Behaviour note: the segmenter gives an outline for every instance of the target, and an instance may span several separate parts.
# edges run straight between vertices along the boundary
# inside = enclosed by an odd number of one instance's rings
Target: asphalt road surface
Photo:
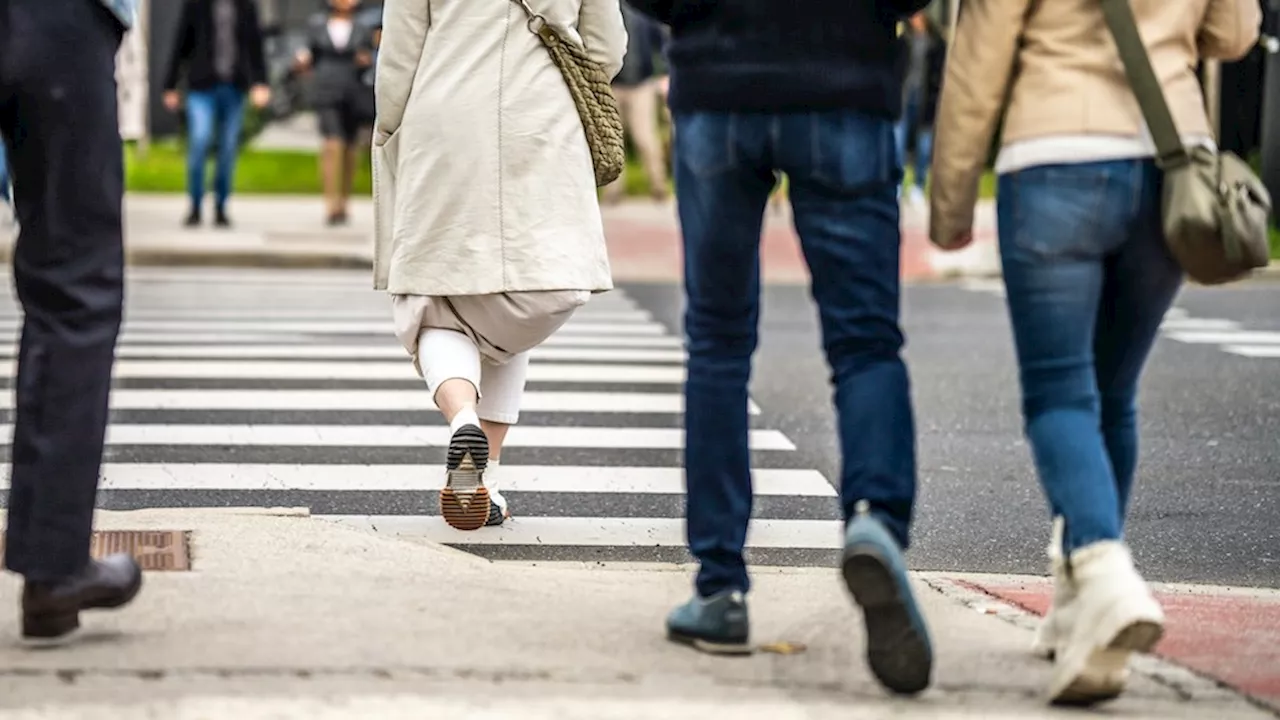
[[[503,457],[503,487],[517,516],[504,527],[460,534],[444,525],[435,510],[447,429],[391,334],[386,299],[369,289],[366,273],[147,270],[134,272],[119,360],[101,504],[108,508],[223,506],[304,506],[329,520],[448,543],[489,557],[543,560],[684,560],[680,461],[682,353],[679,332],[680,292],[676,285],[630,285],[598,298],[535,356],[524,415]],[[1153,579],[1280,587],[1280,285],[1261,284],[1184,292],[1160,342],[1144,384],[1143,456],[1129,534],[1142,568]],[[918,569],[1042,573],[1048,522],[1022,435],[1010,335],[998,283],[910,286],[906,296],[906,322],[918,428],[921,495],[910,562]],[[831,563],[840,539],[832,479],[838,471],[827,380],[811,303],[804,288],[776,287],[768,290],[753,389],[757,503],[749,550],[755,562],[794,565]],[[18,312],[9,301],[0,306],[0,326],[15,338]]]

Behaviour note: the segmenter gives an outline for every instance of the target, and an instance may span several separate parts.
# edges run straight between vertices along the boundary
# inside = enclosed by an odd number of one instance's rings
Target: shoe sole
[[[465,425],[455,432],[450,441],[447,457],[447,482],[439,497],[441,514],[448,525],[458,530],[471,531],[484,527],[490,518],[491,502],[488,490],[483,485],[483,474],[487,466],[489,450],[487,438],[479,427],[472,425]]]
[[[1121,630],[1105,648],[1094,652],[1078,676],[1050,701],[1056,705],[1083,707],[1115,699],[1121,695],[1126,687],[1128,675],[1128,661],[1133,653],[1149,653],[1163,636],[1163,628],[1161,624],[1145,620],[1132,623]]]
[[[740,643],[719,641],[715,642],[675,632],[668,631],[668,640],[676,643],[689,646],[697,650],[708,654],[722,656],[744,656],[753,654],[753,649],[749,642],[745,641]]]
[[[81,634],[81,627],[78,622],[74,627],[62,634],[54,637],[44,637],[23,635],[20,639],[20,645],[28,649],[37,650],[44,650],[60,648],[73,642]]]
[[[928,643],[913,622],[901,589],[888,562],[874,547],[854,547],[847,552],[842,563],[842,574],[848,590],[864,612],[867,637],[867,659],[871,670],[883,685],[894,692],[905,695],[915,695],[928,688],[932,669],[932,658]]]

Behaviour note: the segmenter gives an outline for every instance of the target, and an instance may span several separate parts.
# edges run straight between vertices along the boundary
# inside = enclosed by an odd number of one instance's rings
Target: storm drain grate
[[[100,558],[117,553],[130,553],[146,571],[159,572],[178,572],[191,570],[190,531],[127,531],[98,531],[93,533],[90,552],[92,557]],[[0,551],[3,551],[4,541],[0,536]]]

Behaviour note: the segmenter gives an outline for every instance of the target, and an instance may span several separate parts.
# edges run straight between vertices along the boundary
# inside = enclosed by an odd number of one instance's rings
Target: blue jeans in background
[[[691,553],[701,562],[696,589],[703,598],[728,589],[750,589],[742,552],[753,503],[748,440],[748,387],[760,308],[760,240],[764,210],[778,171],[787,174],[796,227],[812,278],[811,292],[818,305],[824,348],[831,369],[843,467],[839,490],[846,522],[863,498],[905,548],[915,499],[915,437],[908,373],[901,358],[898,185],[901,180],[891,121],[848,111],[782,114],[675,113],[674,171],[684,246],[685,330],[689,356],[686,386],[686,427],[687,537]]]
[[[1138,456],[1137,401],[1139,378],[1162,321],[1181,284],[1182,272],[1166,248],[1161,227],[1161,174],[1151,161],[1132,160],[1036,167],[1000,177],[998,188],[998,231],[1007,295],[1021,377],[1025,430],[1052,513],[1064,517],[1067,552],[1097,541],[1121,539]]]
[[[0,198],[6,203],[11,202],[11,195],[10,188],[11,182],[7,159],[7,148],[5,142],[0,141]]]
[[[914,91],[907,94],[902,117],[895,127],[895,137],[899,159],[906,164],[909,149],[908,140],[913,126],[917,126],[916,131],[913,164],[914,173],[913,182],[922,192],[926,186],[932,156],[933,138],[933,128],[923,124],[920,91]]]
[[[243,124],[244,107],[246,94],[231,84],[221,84],[211,89],[191,92],[187,99],[187,117],[189,137],[188,156],[188,189],[194,212],[201,207],[205,192],[206,161],[214,140],[216,131],[217,151],[214,187],[216,208],[224,208],[231,191],[235,167],[239,149],[239,139]]]

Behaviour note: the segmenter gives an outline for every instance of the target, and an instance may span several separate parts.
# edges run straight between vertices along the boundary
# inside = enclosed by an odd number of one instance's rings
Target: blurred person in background
[[[119,608],[129,604],[141,590],[144,574],[127,552],[96,559],[91,556],[93,520],[106,429],[115,348],[122,317],[124,282],[123,221],[124,168],[117,102],[116,59],[125,33],[136,19],[134,0],[6,0],[0,13],[0,134],[9,150],[20,230],[13,252],[14,284],[23,314],[17,365],[4,562],[8,570],[23,576],[19,635],[24,642],[43,645],[66,640],[79,628],[82,611]]]
[[[795,224],[811,276],[834,393],[843,469],[838,487],[845,526],[841,573],[846,587],[864,612],[869,666],[881,683],[896,693],[916,694],[930,683],[934,658],[926,624],[907,578],[905,559],[916,494],[915,433],[908,372],[901,357],[899,188],[902,172],[895,146],[894,125],[901,109],[899,22],[927,4],[927,0],[781,3],[771,0],[630,0],[633,6],[669,26],[670,104],[674,121],[675,190],[683,239],[688,361],[685,388],[686,529],[690,552],[699,562],[693,597],[667,615],[668,638],[713,653],[750,653],[748,596],[750,581],[743,554],[753,504],[747,392],[760,315],[760,237],[765,208],[779,172],[786,174]]]
[[[626,131],[646,173],[651,197],[659,201],[665,200],[669,195],[667,166],[663,143],[659,133],[659,120],[664,92],[663,86],[664,68],[663,54],[666,35],[664,28],[654,21],[630,8],[624,0],[621,5],[628,35],[628,48],[622,69],[612,83]],[[626,190],[626,172],[605,188],[604,199],[612,204],[622,200]]]
[[[164,105],[172,112],[177,112],[183,102],[177,86],[185,74],[188,142],[188,190],[192,204],[185,224],[192,228],[201,225],[208,155],[216,140],[217,152],[214,182],[215,224],[219,227],[230,227],[226,206],[232,191],[243,123],[246,93],[256,108],[264,108],[270,99],[264,55],[263,38],[256,2],[252,0],[186,0],[179,20],[177,38],[164,80]]]
[[[357,19],[361,0],[329,0],[327,13],[313,19],[308,32],[308,47],[300,52],[297,59],[299,69],[310,71],[312,104],[317,114],[322,141],[320,165],[328,225],[336,226],[348,223],[347,207],[351,195],[361,146],[360,141],[373,119],[370,115],[362,77],[373,65],[373,29]]]
[[[451,429],[439,509],[446,523],[466,532],[503,523],[511,512],[501,494],[500,457],[507,432],[518,420],[532,350],[558,330],[595,293],[613,288],[592,158],[579,114],[562,73],[529,23],[531,12],[580,43],[611,79],[620,69],[628,40],[618,0],[449,0],[385,0],[384,33],[377,69],[377,120],[373,142],[376,230],[374,286],[391,294],[394,329]]]
[[[1098,0],[1066,0],[1031,4],[1001,0],[966,0],[954,38],[939,106],[930,218],[931,241],[945,249],[962,249],[972,242],[975,204],[996,128],[1003,126],[996,163],[998,240],[1020,374],[1025,432],[1054,523],[1048,552],[1054,583],[1053,606],[1040,625],[1033,651],[1055,663],[1049,694],[1055,703],[1090,704],[1118,697],[1126,686],[1130,654],[1150,651],[1162,636],[1164,613],[1137,569],[1123,536],[1138,457],[1137,397],[1143,368],[1184,275],[1167,247],[1162,220],[1163,174],[1155,162],[1155,147]],[[1184,146],[1215,145],[1196,67],[1204,59],[1236,60],[1247,53],[1260,35],[1259,0],[1127,0]]]
[[[922,10],[911,17],[901,38],[903,45],[904,75],[902,116],[895,129],[900,160],[905,164],[911,157],[913,170],[913,182],[908,197],[914,208],[923,209],[926,202],[926,189],[933,144],[933,129],[946,59],[946,41],[927,13]]]
[[[0,143],[0,199],[7,205],[11,204],[12,200],[11,191],[11,182],[8,164],[8,156],[7,149],[4,144]]]

